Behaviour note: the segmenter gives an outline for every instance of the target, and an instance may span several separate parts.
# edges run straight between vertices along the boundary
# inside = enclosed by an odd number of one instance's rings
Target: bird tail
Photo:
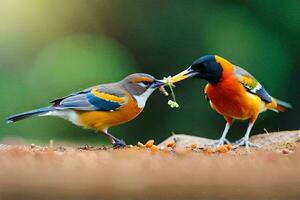
[[[14,115],[7,118],[7,123],[11,123],[14,122],[28,118],[33,117],[40,116],[47,113],[47,112],[51,111],[51,107],[45,107],[43,108],[42,108],[26,112]]]
[[[292,107],[292,105],[284,101],[278,99],[272,98],[272,101],[270,109],[275,111],[278,112],[278,111],[280,112],[284,112],[288,109],[291,109]]]
[[[291,109],[292,107],[292,105],[288,103],[281,100],[276,99],[277,105],[277,110],[281,112],[285,112],[287,109]]]

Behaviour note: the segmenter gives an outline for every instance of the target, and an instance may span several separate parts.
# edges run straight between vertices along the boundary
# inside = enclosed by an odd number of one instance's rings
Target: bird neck
[[[222,72],[222,76],[219,82],[217,83],[227,82],[231,80],[232,79],[234,79],[234,65],[232,63],[225,59],[219,56],[216,56],[216,60],[221,66],[223,70]]]
[[[147,100],[151,94],[152,94],[155,89],[153,88],[148,88],[145,92],[139,95],[133,95],[133,97],[135,100],[137,104],[138,108],[144,108],[147,101]]]

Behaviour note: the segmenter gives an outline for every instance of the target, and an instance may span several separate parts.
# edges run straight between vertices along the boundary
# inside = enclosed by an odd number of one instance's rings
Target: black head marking
[[[222,76],[222,73],[223,69],[221,65],[216,60],[214,55],[208,55],[199,58],[192,63],[191,68],[194,72],[195,71],[199,73],[193,77],[197,78],[201,78],[204,79],[213,84],[215,84],[219,82]]]
[[[215,56],[213,55],[205,55],[207,56],[203,56],[195,60],[192,64],[193,65],[191,66],[196,65],[203,63],[209,62],[216,61],[215,58]]]

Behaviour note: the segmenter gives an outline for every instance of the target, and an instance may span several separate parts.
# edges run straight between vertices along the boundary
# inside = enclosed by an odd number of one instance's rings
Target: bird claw
[[[231,142],[226,138],[222,141],[224,141],[223,144],[227,143],[225,144],[231,144]]]
[[[228,139],[224,138],[225,139],[221,139],[209,145],[210,146],[215,147],[213,148],[217,148],[225,144],[231,144],[231,143]]]
[[[126,148],[127,146],[124,140],[115,140],[113,144],[113,148],[116,149],[122,148]]]
[[[233,147],[233,149],[235,149],[241,146],[245,146],[246,149],[249,149],[251,147],[260,148],[260,146],[256,144],[252,143],[247,139],[243,138],[239,139],[241,140],[236,141]]]

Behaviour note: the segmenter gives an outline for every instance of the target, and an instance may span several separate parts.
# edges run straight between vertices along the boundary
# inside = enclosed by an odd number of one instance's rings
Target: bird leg
[[[213,143],[214,148],[215,147],[218,147],[224,145],[226,142],[226,144],[230,144],[230,142],[227,138],[226,140],[226,136],[230,128],[231,124],[230,122],[227,122],[225,126],[225,128],[221,137],[216,143]]]
[[[252,129],[253,125],[253,123],[249,123],[249,125],[246,132],[245,136],[236,142],[235,141],[234,149],[239,147],[240,146],[245,146],[247,150],[248,149],[250,148],[248,147],[260,147],[260,146],[250,142],[249,139],[250,133]]]
[[[115,148],[123,148],[127,147],[127,146],[124,140],[120,139],[119,139],[115,137],[109,133],[108,132],[104,132],[105,136],[107,136],[110,142],[113,146]]]

